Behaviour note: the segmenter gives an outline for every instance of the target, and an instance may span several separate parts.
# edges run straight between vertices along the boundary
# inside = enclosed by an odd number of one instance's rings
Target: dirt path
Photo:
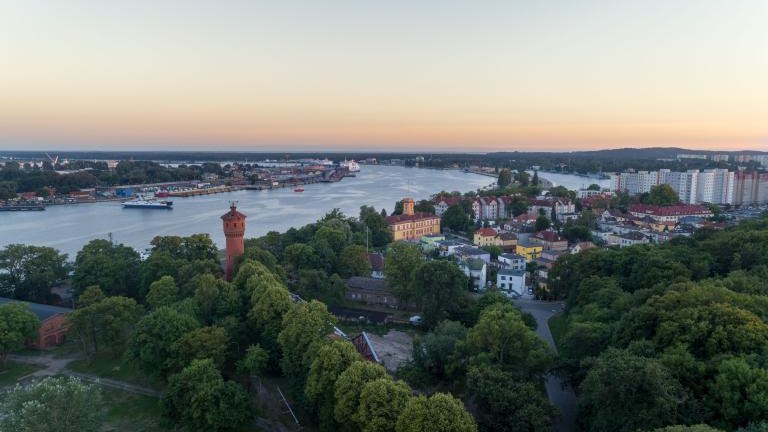
[[[79,357],[67,357],[57,358],[52,355],[24,356],[11,354],[9,358],[13,362],[41,365],[46,367],[21,378],[17,381],[22,381],[34,378],[58,375],[64,375],[78,378],[82,380],[136,394],[154,397],[159,397],[160,393],[158,390],[121,381],[101,377],[96,375],[77,372],[69,370],[66,366],[73,361],[79,359]]]

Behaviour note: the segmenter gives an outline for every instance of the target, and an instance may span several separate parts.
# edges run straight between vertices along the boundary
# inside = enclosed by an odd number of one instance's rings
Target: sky
[[[0,149],[314,150],[465,151],[518,150],[570,151],[603,148],[669,146],[704,149],[768,151],[768,0],[542,0],[538,1],[368,0],[214,0],[0,0]]]

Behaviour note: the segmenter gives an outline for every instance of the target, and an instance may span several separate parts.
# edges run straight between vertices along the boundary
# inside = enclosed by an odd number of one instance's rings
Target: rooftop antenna
[[[231,210],[232,209],[236,208],[239,201],[235,200],[231,200],[230,202],[229,200],[230,206]]]

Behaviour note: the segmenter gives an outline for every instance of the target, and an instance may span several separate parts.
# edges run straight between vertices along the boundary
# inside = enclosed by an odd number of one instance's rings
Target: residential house
[[[696,216],[705,218],[709,218],[713,215],[712,211],[707,207],[702,205],[690,204],[667,206],[660,206],[640,204],[636,204],[629,207],[629,213],[637,217],[643,217],[648,216],[657,221],[662,222],[672,222],[677,223],[679,219],[688,216]]]
[[[556,232],[552,230],[546,230],[535,234],[530,237],[531,241],[538,243],[542,245],[544,250],[556,250],[563,251],[567,249],[568,243],[566,239],[562,237]]]
[[[476,247],[470,246],[462,246],[454,249],[454,255],[460,260],[472,258],[476,258],[481,259],[490,265],[490,253],[482,249]]]
[[[394,308],[400,307],[400,302],[394,294],[384,279],[360,277],[351,277],[346,282],[347,289],[345,295],[346,300],[372,305],[384,306]]]
[[[457,248],[466,246],[470,246],[468,243],[461,241],[453,239],[447,239],[436,242],[436,245],[439,251],[441,256],[445,257],[454,255]]]
[[[515,247],[518,241],[518,237],[515,233],[509,232],[499,233],[498,238],[501,248],[506,252],[510,252],[515,250]]]
[[[376,279],[380,279],[384,278],[383,270],[384,260],[384,256],[380,253],[369,253],[368,256],[371,267],[371,277]]]
[[[477,222],[483,219],[482,204],[479,198],[475,198],[471,200],[471,206],[474,216],[474,221]]]
[[[525,240],[520,240],[515,248],[515,253],[524,257],[525,257],[526,261],[530,262],[538,258],[543,250],[543,246],[541,244],[530,241],[530,238]]]
[[[498,237],[498,233],[492,228],[481,228],[474,232],[473,243],[477,246],[501,246],[501,241]]]
[[[478,258],[468,258],[463,260],[459,261],[459,267],[469,279],[475,291],[481,292],[485,290],[487,274],[487,262]]]
[[[490,220],[492,221],[498,219],[498,203],[496,197],[492,196],[482,197],[480,199],[481,207],[483,215],[483,220]]]
[[[454,197],[438,196],[435,200],[435,216],[442,217],[449,207],[459,204],[461,200],[461,197]]]
[[[526,291],[526,284],[527,274],[525,271],[509,269],[505,268],[498,271],[497,276],[496,285],[498,289],[513,295],[520,296]]]
[[[640,232],[636,231],[632,231],[624,234],[619,235],[620,242],[619,245],[621,248],[640,244],[645,244],[650,243],[648,239],[645,235]]]
[[[526,269],[526,259],[524,256],[512,253],[506,253],[499,255],[497,259],[501,266],[508,269],[515,270],[521,270],[521,271]]]
[[[597,246],[593,243],[589,241],[583,241],[578,243],[577,243],[569,248],[569,252],[572,254],[576,254],[589,249],[596,248]]]
[[[558,220],[562,221],[566,221],[566,215],[571,214],[575,214],[576,209],[575,207],[575,203],[568,199],[562,198],[557,198],[552,202],[552,207]],[[548,218],[551,215],[547,214]]]
[[[73,310],[68,308],[21,301],[0,297],[0,305],[11,303],[19,303],[28,307],[30,311],[36,315],[40,322],[40,325],[37,331],[37,336],[34,340],[28,341],[28,345],[34,348],[45,349],[60,345],[66,341],[66,336],[70,326],[66,316]]]

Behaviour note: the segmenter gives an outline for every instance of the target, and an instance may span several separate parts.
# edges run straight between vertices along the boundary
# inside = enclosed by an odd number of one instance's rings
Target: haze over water
[[[257,237],[272,231],[281,232],[313,222],[332,209],[339,208],[348,216],[357,216],[361,205],[372,205],[379,211],[383,206],[390,214],[396,201],[406,196],[423,199],[441,190],[467,192],[492,183],[494,178],[452,170],[447,171],[383,166],[364,166],[355,178],[347,178],[337,183],[324,183],[305,185],[303,193],[296,193],[289,188],[266,191],[242,191],[187,198],[174,198],[174,210],[123,209],[119,202],[50,206],[43,212],[0,212],[0,247],[14,243],[54,247],[74,258],[77,252],[90,240],[107,237],[111,232],[115,242],[126,244],[140,250],[147,249],[152,238],[159,235],[190,235],[196,233],[209,233],[219,247],[225,246],[220,217],[226,212],[230,201],[238,201],[238,209],[248,216],[246,238]]]

